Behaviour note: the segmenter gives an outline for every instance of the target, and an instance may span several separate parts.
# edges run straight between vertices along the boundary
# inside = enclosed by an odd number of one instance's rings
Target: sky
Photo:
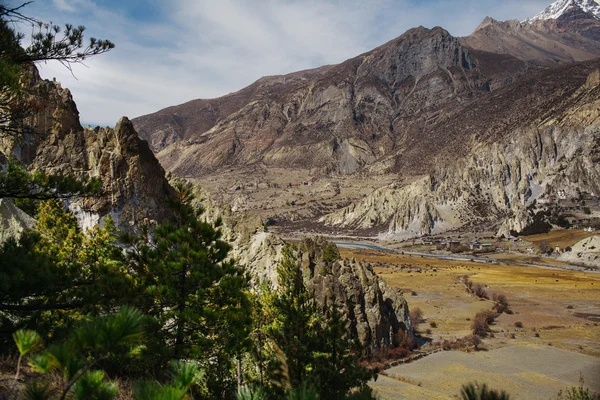
[[[86,26],[86,38],[93,37],[112,40],[117,46],[108,53],[89,58],[84,65],[75,65],[72,73],[59,63],[37,64],[43,78],[55,78],[72,91],[83,124],[114,126],[121,116],[132,118],[198,98],[214,98],[242,89],[263,76],[283,74],[340,62],[370,50],[419,25],[429,28],[441,26],[455,36],[468,36],[487,15],[499,20],[517,19],[522,20],[543,10],[552,0],[37,0],[23,9],[23,13],[43,21],[63,25],[67,23]],[[10,5],[21,4],[24,0],[3,0]],[[23,32],[31,34],[31,28],[22,25]]]

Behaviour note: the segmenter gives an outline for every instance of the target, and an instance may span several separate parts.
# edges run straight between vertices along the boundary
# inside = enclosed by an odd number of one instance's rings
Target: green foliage
[[[310,387],[305,384],[301,384],[298,388],[292,390],[289,395],[289,400],[318,400],[319,396],[316,389]]]
[[[238,392],[237,400],[266,400],[267,397],[263,390],[259,388],[253,389],[247,386],[242,386]]]
[[[123,351],[141,341],[143,334],[143,315],[137,310],[125,306],[118,313],[100,317],[90,317],[84,320],[68,340],[61,343],[52,345],[40,354],[33,357],[29,360],[29,365],[34,371],[44,374],[49,374],[55,370],[58,375],[62,375],[61,385],[62,391],[59,399],[64,400],[69,393],[73,393],[77,399],[108,400],[114,398],[118,393],[118,386],[114,383],[106,381],[104,371],[92,369],[101,359],[114,352]],[[15,337],[23,337],[24,334],[16,334]],[[40,389],[35,392],[40,394]]]
[[[463,400],[509,400],[510,398],[509,394],[504,391],[498,391],[489,389],[486,384],[480,385],[476,383],[470,383],[462,386],[460,395]]]
[[[557,397],[557,400],[595,400],[600,399],[600,395],[591,393],[589,388],[584,387],[585,382],[582,374],[580,374],[579,381],[579,386],[568,388],[563,392],[563,390],[560,390]]]
[[[179,400],[184,399],[187,393],[187,390],[183,388],[179,388],[171,385],[162,385],[157,382],[137,382],[134,387],[133,400]]]
[[[21,357],[24,357],[37,350],[43,347],[43,342],[41,336],[37,332],[30,330],[19,330],[13,334],[13,337],[18,350]]]
[[[179,388],[183,388],[188,390],[201,381],[204,376],[204,372],[199,367],[197,363],[193,362],[184,362],[176,360],[171,363],[172,377],[174,386]]]
[[[278,268],[278,289],[273,299],[274,319],[269,332],[269,338],[283,351],[286,360],[290,383],[292,388],[298,388],[306,381],[315,363],[315,350],[319,348],[321,341],[319,333],[323,321],[316,302],[304,285],[301,269],[293,246],[287,244],[282,253],[283,257]]]
[[[323,260],[327,263],[332,263],[339,260],[341,257],[339,253],[339,251],[337,247],[334,243],[328,242],[323,251]]]
[[[57,391],[50,382],[35,379],[27,382],[23,391],[22,390],[21,397],[25,400],[49,400],[53,399],[57,395]]]
[[[153,382],[149,381],[136,383],[134,390],[134,400],[179,400],[185,398],[193,386],[197,385],[202,380],[204,373],[195,362],[187,362],[175,361],[171,363],[172,383],[166,385],[162,385],[157,382]]]
[[[350,334],[349,323],[339,310],[333,300],[332,305],[326,309],[326,321],[320,333],[322,347],[316,357],[315,368],[314,372],[321,397],[342,400],[351,389],[357,388],[364,389],[368,381],[377,376],[376,372],[359,365],[361,358],[362,347],[357,338],[353,338]]]
[[[109,217],[102,228],[96,227],[83,233],[78,227],[76,219],[64,209],[60,201],[52,200],[40,204],[35,231],[24,234],[19,241],[9,240],[0,249],[0,325],[3,331],[11,332],[21,327],[35,327],[41,334],[52,338],[66,334],[74,322],[89,312],[108,311],[126,301],[131,291],[132,279],[126,268],[120,248],[116,245],[115,229]],[[11,321],[19,321],[18,325]]]
[[[78,197],[85,196],[94,196],[100,194],[101,190],[101,182],[98,178],[86,179],[77,179],[71,176],[47,175],[42,172],[29,173],[22,168],[14,158],[9,161],[5,170],[0,173],[0,198],[10,198],[14,200],[16,205],[32,215],[38,203],[42,200]]]
[[[10,8],[4,4],[0,5],[0,43],[3,49],[0,59],[12,65],[23,65],[38,62],[46,62],[52,60],[58,61],[67,67],[71,63],[79,63],[92,56],[102,54],[114,48],[115,44],[108,40],[90,38],[88,44],[84,46],[84,35],[85,27],[80,25],[76,27],[70,24],[66,24],[64,29],[52,23],[46,23],[23,15],[20,9],[30,3],[25,3],[18,7]],[[24,23],[32,26],[33,30],[29,45],[25,50],[21,46],[21,41],[25,35],[16,33],[9,24],[13,24]]]
[[[73,393],[78,400],[110,400],[115,398],[118,394],[119,390],[118,385],[114,382],[106,382],[104,379],[105,375],[104,371],[98,370],[91,371],[88,371],[82,375],[80,379],[73,385]]]
[[[185,187],[181,187],[177,192],[177,197],[172,204],[176,214],[173,221],[161,224],[151,234],[143,234],[136,238],[129,238],[131,249],[128,256],[132,270],[136,272],[139,293],[136,300],[145,313],[154,317],[157,322],[153,336],[161,338],[161,342],[169,348],[172,357],[176,359],[199,359],[207,374],[207,384],[211,390],[231,392],[234,388],[232,365],[237,356],[249,347],[248,337],[251,324],[250,302],[247,295],[248,279],[245,271],[228,258],[230,246],[221,239],[221,233],[210,224],[199,220],[199,216],[189,204],[193,194]]]

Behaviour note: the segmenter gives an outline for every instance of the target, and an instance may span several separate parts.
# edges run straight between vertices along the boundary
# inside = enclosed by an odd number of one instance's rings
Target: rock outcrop
[[[303,239],[297,246],[297,255],[301,262],[303,276],[308,289],[313,292],[318,303],[323,306],[333,300],[341,307],[349,321],[352,332],[364,343],[372,347],[389,346],[395,344],[399,330],[411,334],[413,330],[409,315],[407,303],[401,292],[388,286],[374,272],[370,265],[352,260],[325,260],[323,254],[327,241],[316,239]],[[227,206],[218,204],[200,188],[196,187],[195,192],[197,198],[196,206],[204,209],[204,216],[208,221],[223,220],[221,229],[224,235],[233,245],[232,257],[249,271],[254,282],[269,282],[273,287],[277,287],[277,268],[282,258],[282,251],[286,243],[275,235],[263,231],[262,224],[254,219],[233,214]]]
[[[33,229],[35,224],[35,220],[23,211],[17,207],[8,199],[0,199],[0,245],[9,239],[18,239],[21,235],[23,231]]]
[[[77,108],[69,90],[61,87],[59,83],[40,79],[36,69],[31,69],[27,91],[33,101],[41,106],[23,122],[30,127],[22,136],[3,141],[2,152],[6,158],[14,156],[31,171],[43,171],[48,174],[69,175],[84,178],[99,178],[102,183],[102,194],[99,196],[69,200],[69,205],[84,227],[92,226],[105,216],[111,214],[119,227],[124,229],[144,218],[160,220],[168,216],[167,199],[172,190],[165,177],[165,173],[146,142],[139,138],[131,122],[124,116],[114,128],[83,128],[80,124]]]
[[[327,244],[324,240],[314,239],[305,239],[298,245],[299,255],[302,260],[302,268],[308,289],[314,293],[315,297],[320,304],[326,304],[334,301],[341,306],[350,322],[350,330],[364,343],[374,346],[388,346],[396,344],[397,335],[399,331],[412,333],[412,326],[409,315],[407,303],[400,292],[387,286],[374,272],[371,265],[353,260],[325,260],[323,252]]]
[[[595,268],[600,268],[600,236],[592,236],[581,241],[575,244],[569,252],[565,252],[558,257],[559,261],[564,261],[578,265],[582,265]]]

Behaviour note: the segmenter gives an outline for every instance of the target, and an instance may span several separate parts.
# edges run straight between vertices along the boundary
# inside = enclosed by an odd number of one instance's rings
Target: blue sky
[[[113,126],[120,117],[125,115],[131,118],[194,99],[217,97],[243,88],[262,76],[281,74],[341,62],[378,46],[400,35],[408,29],[421,25],[427,27],[442,26],[455,36],[467,36],[488,15],[500,20],[521,19],[535,15],[549,4],[551,0],[38,0],[24,9],[24,13],[42,20],[62,24],[85,25],[87,37],[108,38],[117,44],[110,53],[89,59],[85,64],[74,66],[74,76],[57,62],[38,65],[42,76],[49,79],[55,77],[72,92],[84,123]],[[9,4],[21,3],[16,0],[8,0]]]

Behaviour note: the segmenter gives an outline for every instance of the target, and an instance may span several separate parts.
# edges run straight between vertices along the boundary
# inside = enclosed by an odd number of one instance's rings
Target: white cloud
[[[39,18],[60,23],[86,24],[88,36],[112,39],[118,46],[110,53],[90,59],[85,63],[90,67],[74,66],[75,80],[63,66],[50,63],[41,66],[42,77],[55,77],[73,92],[83,122],[112,126],[122,115],[134,117],[197,98],[215,97],[241,89],[262,76],[286,73],[343,61],[391,40],[413,26],[443,26],[456,36],[468,35],[487,14],[499,19],[524,18],[541,11],[549,0],[421,0],[203,0],[174,0],[167,3],[150,0],[145,4],[135,1],[108,4],[109,0],[55,0],[42,6],[37,2],[29,8]],[[135,3],[138,10],[156,13],[161,17],[135,17],[126,7]]]

